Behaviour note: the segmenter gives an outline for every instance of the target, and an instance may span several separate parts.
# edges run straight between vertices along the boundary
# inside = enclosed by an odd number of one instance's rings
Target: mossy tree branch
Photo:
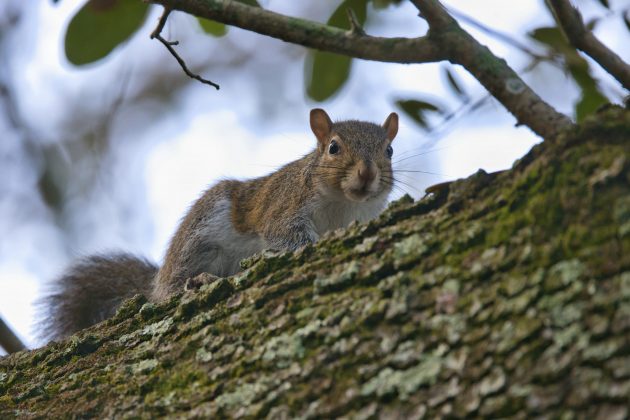
[[[422,17],[429,23],[429,32],[427,36],[445,52],[449,61],[463,66],[498,100],[517,118],[518,124],[524,124],[543,137],[548,138],[555,136],[559,131],[571,125],[569,118],[558,112],[538,96],[507,64],[504,60],[497,57],[485,46],[481,44],[462,28],[456,21],[437,0],[411,0],[419,10]]]
[[[387,38],[370,36],[357,31],[349,31],[304,19],[282,15],[262,8],[254,7],[235,1],[211,0],[148,0],[170,9],[182,11],[195,16],[212,20],[306,47],[345,55],[368,60],[397,63],[422,63],[443,61],[446,57],[436,44],[424,37],[414,38]]]
[[[569,118],[558,112],[534,93],[503,60],[493,55],[488,48],[480,44],[459,26],[455,20],[447,13],[438,1],[413,1],[430,24],[430,30],[427,36],[415,38],[386,38],[369,36],[359,31],[347,31],[304,19],[287,16],[260,8],[252,7],[236,1],[208,0],[148,0],[168,8],[258,33],[307,47],[368,60],[398,63],[423,63],[447,60],[461,65],[477,78],[485,88],[515,116],[519,124],[528,125],[536,134],[546,138],[553,137],[561,130],[571,125]]]
[[[624,88],[630,90],[630,66],[625,62],[614,52],[607,47],[596,38],[591,31],[586,28],[580,13],[577,9],[572,6],[568,0],[548,0],[561,27],[571,44],[588,55],[604,68],[608,72],[620,82]]]

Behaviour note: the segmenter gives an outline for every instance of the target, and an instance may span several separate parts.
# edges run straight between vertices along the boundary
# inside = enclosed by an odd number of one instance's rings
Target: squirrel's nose
[[[367,184],[372,181],[376,178],[376,169],[374,163],[370,162],[361,161],[358,166],[357,173],[360,180],[365,184]]]

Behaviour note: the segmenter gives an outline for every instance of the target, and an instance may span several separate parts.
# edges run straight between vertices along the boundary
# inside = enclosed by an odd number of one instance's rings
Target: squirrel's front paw
[[[193,278],[188,278],[185,283],[184,288],[185,291],[197,290],[201,288],[205,284],[209,284],[220,278],[220,277],[214,275],[209,273],[202,273]]]

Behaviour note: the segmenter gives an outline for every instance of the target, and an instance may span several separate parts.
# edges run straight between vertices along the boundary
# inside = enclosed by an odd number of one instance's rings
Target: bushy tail
[[[61,339],[110,317],[114,314],[119,305],[126,299],[141,293],[149,298],[152,288],[152,284],[158,267],[146,260],[127,254],[89,256],[78,261],[53,283],[51,293],[39,302],[42,310],[43,318],[39,326],[41,340]]]

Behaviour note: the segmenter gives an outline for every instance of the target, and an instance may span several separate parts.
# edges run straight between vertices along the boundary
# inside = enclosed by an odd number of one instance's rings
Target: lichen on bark
[[[532,416],[602,418],[627,418],[630,387],[630,112],[612,107],[588,119],[582,126],[541,143],[509,170],[492,176],[481,171],[415,203],[407,197],[395,203],[377,220],[329,234],[319,242],[294,254],[267,254],[244,261],[244,272],[177,296],[157,306],[139,296],[126,302],[114,318],[65,340],[31,351],[17,353],[0,360],[0,417],[134,417],[176,416],[181,417],[332,417],[371,418],[392,415],[404,418]]]

